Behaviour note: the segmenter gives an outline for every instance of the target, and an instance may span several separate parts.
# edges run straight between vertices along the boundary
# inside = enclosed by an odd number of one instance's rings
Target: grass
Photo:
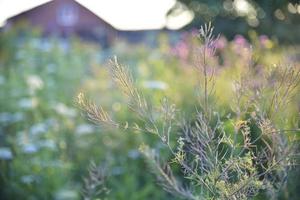
[[[109,191],[107,199],[176,199],[156,184],[155,177],[149,171],[158,172],[157,167],[170,178],[171,182],[176,185],[175,191],[190,196],[198,196],[202,193],[200,187],[193,186],[181,170],[180,162],[193,156],[185,153],[188,143],[184,130],[196,132],[197,124],[210,115],[202,115],[205,95],[203,88],[203,66],[198,66],[199,57],[194,56],[201,45],[199,40],[187,34],[182,37],[181,41],[184,45],[186,54],[179,52],[177,46],[170,46],[163,36],[156,48],[150,48],[140,45],[134,47],[120,42],[114,47],[105,51],[96,46],[73,39],[68,42],[53,38],[49,40],[39,39],[38,33],[28,33],[18,37],[19,29],[10,32],[2,32],[0,38],[0,82],[1,86],[0,95],[0,198],[8,199],[82,199],[82,189],[87,187],[82,179],[91,180],[88,173],[90,160],[94,160],[96,164],[107,169],[105,186]],[[290,58],[297,50],[280,46],[273,41],[269,40],[274,46],[263,49],[255,36],[251,44],[255,46],[252,52],[248,49],[249,42],[245,41],[242,45],[236,41],[226,41],[224,47],[216,49],[216,56],[208,58],[208,75],[214,72],[215,81],[209,82],[208,87],[214,89],[207,101],[211,115],[208,128],[220,126],[227,135],[223,142],[230,143],[234,140],[234,132],[238,131],[236,142],[243,148],[244,137],[249,139],[248,127],[250,127],[251,143],[262,128],[270,126],[269,120],[276,130],[288,130],[299,127],[298,122],[299,117],[296,107],[299,101],[298,86],[288,96],[289,106],[284,102],[278,101],[277,97],[285,95],[286,85],[277,89],[284,77],[284,69],[288,69],[285,76],[294,77],[291,69],[283,67],[274,68],[272,63],[290,63]],[[74,106],[74,99],[80,91],[95,102],[88,100],[89,105],[101,105],[106,114],[106,120],[118,124],[119,130],[112,129],[111,126],[95,126],[88,122]],[[261,99],[255,99],[260,111],[267,111],[270,100],[275,90],[274,103],[278,108],[265,115],[254,115],[246,109],[251,96],[257,95],[257,90],[246,90],[250,86],[255,89],[257,85],[249,83],[256,83],[265,86],[259,90]],[[134,90],[124,95],[117,88],[117,84],[109,77],[110,73],[116,80],[119,76],[113,72],[124,69],[130,76],[129,81]],[[282,187],[282,199],[297,199],[297,181],[289,177],[288,187]],[[118,55],[119,59],[129,67],[125,67],[113,61],[112,65],[105,65],[104,55]],[[294,138],[295,133],[285,131],[282,135],[290,140]],[[157,179],[168,190],[172,189],[161,179]],[[220,182],[216,190],[225,190]],[[264,194],[260,193],[257,198],[265,199]],[[133,50],[123,52],[124,46]],[[240,151],[238,147],[233,154],[234,157]],[[239,162],[246,162],[247,154]],[[132,109],[138,110],[138,115],[133,114]],[[146,163],[144,156],[156,159],[149,159]],[[141,130],[149,134],[140,134]],[[216,69],[210,71],[211,65]],[[168,145],[173,149],[170,153]],[[240,118],[236,118],[239,111]],[[210,194],[203,189],[203,193]],[[256,111],[252,106],[250,110]],[[142,152],[138,150],[141,145]],[[300,66],[296,61],[295,66]],[[249,60],[249,54],[253,59]]]
[[[220,111],[216,110],[212,102],[216,99],[214,95],[215,85],[215,69],[209,68],[209,59],[214,57],[216,52],[218,39],[213,36],[213,27],[209,24],[200,28],[199,35],[201,40],[199,65],[196,67],[199,72],[200,93],[199,104],[194,106],[194,118],[184,117],[184,111],[178,110],[174,104],[169,103],[167,99],[162,99],[160,107],[154,107],[150,102],[135,85],[129,69],[119,64],[115,57],[110,67],[112,79],[120,90],[128,99],[128,107],[138,116],[137,122],[116,122],[103,107],[90,102],[81,92],[77,99],[78,105],[89,120],[99,125],[124,129],[133,132],[137,131],[156,136],[164,147],[170,152],[163,160],[159,149],[142,144],[140,150],[147,160],[151,172],[156,176],[159,185],[166,191],[175,196],[185,199],[251,199],[264,191],[271,198],[276,198],[285,181],[290,168],[294,165],[295,147],[295,135],[291,140],[284,132],[299,132],[298,126],[288,130],[280,122],[278,113],[284,113],[284,108],[293,97],[300,81],[300,72],[296,68],[279,66],[267,71],[262,70],[260,74],[256,72],[250,56],[246,64],[247,74],[241,74],[242,79],[235,82],[233,101],[229,106],[233,108],[231,113],[226,113],[227,119],[220,115]],[[228,122],[232,123],[232,131],[225,131],[224,123]],[[174,165],[181,169],[177,179],[172,169]],[[178,179],[182,180],[185,184],[181,183]],[[266,106],[265,102],[270,102]]]

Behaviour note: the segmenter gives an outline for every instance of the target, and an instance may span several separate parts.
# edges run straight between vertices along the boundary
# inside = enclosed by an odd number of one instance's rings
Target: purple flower
[[[267,35],[263,35],[259,36],[259,42],[261,46],[261,47],[265,48],[269,48],[270,47],[272,43]]]
[[[174,54],[180,58],[180,59],[185,60],[188,58],[189,52],[188,45],[183,41],[179,41],[181,42],[178,42],[174,48],[172,50],[173,54]]]
[[[194,28],[191,30],[191,33],[192,37],[195,37],[199,35],[199,30]]]
[[[220,50],[224,49],[227,45],[227,39],[223,36],[221,36],[217,41],[216,39],[215,47],[216,49],[220,49]]]
[[[234,39],[234,43],[236,46],[245,48],[246,46],[246,48],[249,47],[249,44],[247,40],[241,35],[236,35]]]

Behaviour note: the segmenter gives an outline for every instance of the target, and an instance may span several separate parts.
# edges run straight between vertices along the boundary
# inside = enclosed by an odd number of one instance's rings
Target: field
[[[116,199],[120,200],[163,199],[180,199],[181,196],[169,189],[155,177],[157,169],[149,166],[149,154],[145,149],[154,149],[159,155],[159,162],[168,162],[179,180],[200,194],[200,190],[195,182],[189,185],[189,180],[196,178],[181,172],[182,153],[188,150],[179,148],[182,130],[176,126],[177,120],[168,135],[157,134],[147,126],[147,121],[136,112],[135,103],[140,96],[135,95],[123,95],[111,76],[116,76],[114,57],[129,71],[134,87],[147,102],[146,113],[163,109],[175,109],[170,113],[188,121],[197,121],[198,112],[218,116],[228,137],[224,144],[232,142],[236,130],[238,135],[235,143],[255,140],[255,134],[260,134],[259,126],[254,125],[255,116],[268,116],[273,127],[285,140],[282,148],[290,147],[295,149],[290,159],[275,169],[284,171],[272,176],[272,183],[277,182],[273,193],[259,184],[265,184],[260,176],[255,182],[257,189],[255,199],[267,199],[268,192],[276,199],[299,199],[300,182],[297,178],[300,174],[297,164],[299,133],[299,113],[300,97],[299,87],[300,47],[280,44],[276,39],[250,32],[247,39],[239,34],[229,41],[222,34],[215,42],[213,48],[206,51],[209,59],[203,64],[203,46],[207,45],[197,37],[197,33],[183,32],[177,42],[171,42],[167,34],[160,34],[155,47],[118,41],[110,49],[104,49],[97,45],[82,41],[75,37],[67,41],[56,38],[40,38],[38,32],[31,31],[19,36],[20,30],[12,30],[0,34],[0,199],[55,199],[59,200],[74,199]],[[101,121],[108,122],[100,118],[93,119],[87,108],[77,101],[82,93],[87,99],[79,98],[93,105],[100,105],[114,121],[118,122],[119,129],[102,125]],[[164,122],[170,122],[154,112],[154,117],[159,127],[165,128]],[[266,145],[262,143],[249,142],[258,148]],[[250,135],[243,134],[247,127],[251,130]],[[175,151],[175,158],[165,144]],[[217,190],[225,193],[227,190],[218,186]],[[209,124],[213,124],[215,119],[211,116]],[[160,107],[166,102],[172,102],[164,107]],[[201,69],[205,65],[205,75]],[[196,158],[189,158],[194,162]]]

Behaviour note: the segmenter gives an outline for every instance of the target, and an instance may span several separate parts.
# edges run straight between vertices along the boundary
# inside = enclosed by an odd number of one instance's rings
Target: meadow
[[[249,196],[236,196],[231,199],[298,199],[300,183],[297,178],[300,174],[298,164],[299,142],[299,94],[300,47],[281,44],[275,39],[250,31],[247,38],[237,35],[230,41],[222,35],[215,40],[212,47],[200,38],[198,32],[183,32],[175,43],[165,34],[161,34],[155,47],[118,41],[110,49],[104,49],[97,45],[82,41],[75,37],[66,41],[56,38],[41,38],[39,31],[29,31],[18,28],[5,32],[1,32],[0,41],[0,199],[55,199],[59,200],[76,199],[116,199],[120,200],[161,199],[215,199],[211,193],[204,190],[191,174],[182,172],[183,160],[187,159],[193,166],[200,164],[194,154],[188,155],[192,150],[183,135],[177,120],[172,121],[175,116],[192,123],[199,121],[199,113],[204,113],[204,118],[209,118],[206,125],[217,126],[216,118],[220,119],[220,125],[226,134],[219,143],[231,149],[232,142],[237,145],[236,151],[232,151],[237,159],[241,156],[244,160],[237,160],[244,166],[232,170],[247,174],[260,167],[256,165],[245,166],[255,158],[245,153],[254,151],[253,144],[256,148],[270,146],[275,152],[268,161],[280,164],[275,173],[257,177],[249,190]],[[156,161],[156,154],[159,154],[158,163],[164,161],[169,164],[173,174],[194,192],[189,193],[186,188],[175,190],[156,175],[157,169],[149,164],[149,158]],[[128,90],[120,88],[114,79],[124,68],[134,92],[128,95]],[[230,193],[222,181],[212,183],[220,199],[226,199],[226,192]],[[165,131],[161,135],[147,125],[148,115],[153,109],[154,122]],[[268,142],[255,143],[258,134],[263,134],[265,126],[279,135],[267,135]],[[106,110],[104,117],[98,116],[88,108]],[[116,122],[120,129],[103,126],[103,122]],[[203,64],[203,48],[207,45],[208,60]],[[147,101],[145,109],[137,99],[141,98]],[[277,161],[275,156],[290,158]],[[220,167],[226,168],[227,164],[225,160]],[[228,179],[234,189],[234,180]],[[283,151],[289,147],[293,153]],[[213,179],[210,173],[205,179]],[[202,65],[206,66],[204,75]],[[261,124],[255,123],[256,118]],[[167,150],[174,150],[173,154]],[[246,152],[241,153],[243,147]],[[274,138],[281,142],[276,143]],[[114,120],[109,121],[108,116]]]

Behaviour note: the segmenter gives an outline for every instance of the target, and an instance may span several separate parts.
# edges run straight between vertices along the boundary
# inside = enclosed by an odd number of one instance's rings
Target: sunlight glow
[[[235,8],[240,15],[246,15],[248,13],[251,6],[248,1],[244,0],[235,0],[233,4]]]
[[[181,28],[192,21],[194,17],[194,13],[190,11],[186,10],[175,16],[171,16],[167,17],[167,25],[166,23],[167,28],[172,29],[179,29]]]

